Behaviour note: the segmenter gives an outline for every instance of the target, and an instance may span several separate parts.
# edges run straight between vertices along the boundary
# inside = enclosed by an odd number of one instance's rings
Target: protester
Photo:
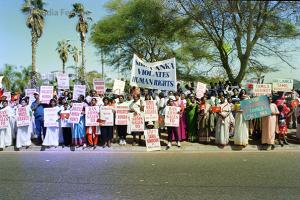
[[[120,141],[119,142],[120,145],[124,145],[128,144],[126,142],[127,129],[127,125],[116,125],[119,138]],[[128,106],[128,103],[126,102],[125,101],[124,95],[119,95],[119,102],[116,104],[119,106]]]
[[[85,122],[85,108],[84,106],[80,115],[80,118],[79,123],[75,123],[73,126],[72,133],[72,147],[77,147],[77,148],[81,146],[84,148],[86,147],[86,142],[85,137],[86,133]],[[76,149],[72,148],[70,149],[74,150]]]
[[[113,125],[114,124],[110,125],[105,124],[106,118],[104,117],[103,110],[104,108],[109,109],[113,112],[113,106],[109,106],[109,99],[108,97],[104,97],[103,100],[104,105],[100,108],[100,122],[101,136],[102,146],[103,148],[108,147],[110,148],[111,146],[111,141],[113,137]]]
[[[187,117],[187,127],[188,137],[189,141],[193,142],[197,139],[198,140],[197,132],[196,128],[197,116],[196,112],[197,110],[197,105],[196,98],[194,95],[190,95],[190,97],[187,101],[186,115]]]
[[[70,111],[68,105],[68,103],[64,103],[63,108],[60,112],[60,126],[62,130],[63,136],[64,146],[70,146],[72,143],[72,132],[71,125],[68,121],[70,116]]]
[[[209,127],[209,113],[211,106],[206,102],[206,98],[204,97],[202,97],[200,101],[200,103],[197,109],[197,115],[198,113],[197,120],[197,129],[199,137],[199,141],[200,143],[204,143],[206,144],[210,142]]]
[[[13,145],[12,144],[12,135],[11,126],[9,122],[9,119],[13,116],[14,116],[13,110],[8,106],[8,101],[6,100],[2,100],[2,106],[1,111],[6,113],[7,121],[7,127],[0,128],[0,150],[3,150],[5,147]],[[5,117],[4,115],[3,117]]]
[[[95,150],[98,143],[98,137],[100,134],[100,130],[99,126],[87,126],[86,128],[87,142],[89,146],[94,148]],[[97,102],[96,98],[92,97],[91,96],[90,106],[93,106],[97,108],[97,112],[99,113],[99,107],[95,104],[97,104]],[[98,122],[100,121],[98,120],[97,120]]]
[[[45,105],[43,105],[40,101],[39,97],[39,93],[37,92],[35,92],[34,95],[35,100],[32,104],[31,106],[31,110],[34,112],[35,124],[36,131],[37,137],[37,145],[41,145],[42,143],[42,133],[44,138],[46,133],[46,129],[44,126],[44,109]]]

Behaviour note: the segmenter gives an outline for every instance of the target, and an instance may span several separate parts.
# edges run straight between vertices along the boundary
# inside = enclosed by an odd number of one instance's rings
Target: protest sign
[[[82,95],[85,97],[86,89],[86,85],[74,85],[73,98],[73,100],[78,100],[78,98],[81,94]]]
[[[58,127],[58,112],[57,108],[53,107],[55,108],[45,108],[44,111],[44,126],[47,127]]]
[[[114,94],[118,94],[119,95],[124,93],[125,83],[125,81],[123,81],[115,79],[114,81],[113,88],[113,92]]]
[[[128,123],[128,115],[129,107],[127,106],[116,106],[115,112],[116,110],[116,115],[115,124],[118,125],[127,125]]]
[[[71,106],[70,112],[69,123],[79,123],[81,114],[83,109],[83,103],[73,103],[72,108]]]
[[[28,126],[30,125],[30,116],[28,115],[29,113],[27,112],[27,108],[25,107],[19,107],[21,108],[17,108],[16,113],[17,111],[16,115],[17,113],[17,127]]]
[[[104,80],[98,78],[94,78],[96,79],[93,79],[93,89],[97,91],[97,94],[104,94],[105,92],[105,84]]]
[[[99,124],[99,106],[89,106],[85,107],[86,126],[98,126]]]
[[[293,80],[291,79],[277,79],[273,80],[273,91],[275,91],[290,92],[293,88]]]
[[[41,86],[40,89],[40,99],[41,103],[45,104],[49,104],[51,99],[53,98],[53,86]]]
[[[114,124],[114,116],[112,108],[108,106],[102,106],[100,109],[100,120],[101,126],[113,126]]]
[[[175,106],[166,106],[165,117],[165,126],[170,127],[178,127],[179,125],[179,116],[180,118],[178,111],[179,113],[179,108]]]
[[[0,110],[0,128],[7,128],[9,124],[9,119],[8,114],[6,109],[4,110]]]
[[[240,107],[242,111],[243,109],[243,116],[244,120],[249,120],[262,117],[271,115],[271,111],[269,101],[267,97],[268,96],[259,96],[254,98],[240,101]]]
[[[197,82],[196,93],[196,97],[198,98],[202,98],[203,97],[205,92],[206,92],[206,84],[200,83],[202,82]]]
[[[137,114],[133,113],[129,113],[129,118],[130,128],[131,132],[140,132],[144,131],[144,118],[143,113],[139,113]]]
[[[272,94],[272,85],[270,84],[253,84],[253,95],[256,96],[266,95],[268,96]]]
[[[36,89],[25,89],[25,96],[29,97],[29,102],[30,104],[28,105],[31,105],[33,101],[34,102],[35,101],[34,94],[36,91]]]
[[[135,54],[133,57],[133,63],[132,67],[130,85],[133,86],[139,86],[139,87],[155,89],[170,91],[176,91],[176,63],[175,58],[173,58],[166,60],[150,63],[145,62],[139,58]]]
[[[154,100],[146,100],[145,103],[145,120],[146,122],[153,121],[158,121],[158,110]]]
[[[149,130],[144,130],[144,134],[146,143],[147,151],[157,151],[161,150],[160,140],[158,132],[158,129],[147,129]]]
[[[57,75],[57,81],[58,89],[69,89],[69,78],[68,74],[60,73],[58,74]]]

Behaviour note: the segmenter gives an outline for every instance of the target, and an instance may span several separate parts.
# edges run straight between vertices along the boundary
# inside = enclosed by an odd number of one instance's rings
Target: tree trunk
[[[65,73],[65,62],[63,60],[63,69],[62,70],[64,75]]]
[[[32,51],[32,63],[31,80],[31,88],[37,88],[37,82],[36,65],[36,52],[37,42],[37,38],[33,31],[31,31],[31,35],[32,37],[31,41]]]
[[[82,68],[81,70],[82,74],[79,74],[80,78],[82,84],[85,84],[85,78],[86,80],[85,73],[85,57],[84,53],[85,47],[85,38],[83,37],[81,38],[81,42],[82,58],[82,64],[81,68]]]

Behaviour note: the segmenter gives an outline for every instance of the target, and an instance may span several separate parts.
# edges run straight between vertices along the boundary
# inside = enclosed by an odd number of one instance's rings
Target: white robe
[[[231,119],[230,118],[231,109],[230,105],[226,102],[224,103],[219,105],[221,108],[221,115],[225,116],[225,119],[224,119],[220,116],[218,116],[217,121],[215,133],[215,142],[216,144],[227,145],[229,141],[229,131]]]
[[[235,127],[234,144],[237,145],[246,145],[248,144],[249,136],[249,121],[244,120],[243,117],[243,113],[241,112],[237,112],[235,120]]]
[[[10,118],[14,116],[14,112],[12,108],[8,106],[2,110],[7,110],[7,114],[9,118],[9,122],[7,127],[5,128],[0,129],[0,148],[4,148],[8,146],[11,146],[12,144],[12,129],[10,121]]]
[[[47,127],[46,132],[45,139],[44,137],[43,144],[41,145],[46,146],[58,146],[59,144],[59,126],[55,127]],[[57,107],[56,106],[57,110],[57,113],[59,113],[60,109]],[[59,119],[59,115],[57,115],[57,120]]]
[[[29,146],[31,145],[31,141],[32,127],[31,125],[27,125],[29,126],[25,126],[17,127],[16,144],[16,148],[21,148],[23,146]],[[28,116],[31,116],[31,110],[29,106],[26,106],[26,111]],[[30,124],[31,124],[32,121],[30,117]]]

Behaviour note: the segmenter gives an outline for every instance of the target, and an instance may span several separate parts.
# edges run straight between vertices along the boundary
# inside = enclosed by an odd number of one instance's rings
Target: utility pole
[[[101,59],[102,73],[102,78],[104,81],[104,54],[102,48],[101,51]]]

